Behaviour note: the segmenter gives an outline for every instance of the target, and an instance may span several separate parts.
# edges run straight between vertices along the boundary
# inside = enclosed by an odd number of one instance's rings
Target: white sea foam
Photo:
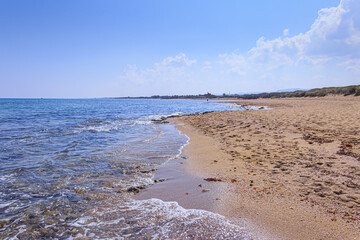
[[[0,203],[0,209],[3,208],[10,206],[12,204],[18,200],[11,200],[13,201],[9,201]]]
[[[0,182],[10,182],[14,180],[14,174],[6,174],[8,175],[4,175],[0,176]]]
[[[184,113],[179,112],[175,112],[175,113],[160,115],[152,115],[144,117],[142,117],[134,121],[130,126],[132,127],[138,125],[148,125],[153,124],[153,121],[159,121],[164,119],[168,117],[180,116]]]
[[[148,125],[153,124],[153,121],[158,121],[168,117],[180,116],[184,113],[178,112],[173,112],[175,113],[160,115],[152,115],[144,117],[141,117],[137,119],[133,120],[127,119],[112,121],[89,121],[85,123],[90,123],[93,125],[87,125],[79,127],[75,133],[80,133],[85,131],[106,132],[113,130],[119,130],[126,126],[135,127],[133,126],[140,125]]]
[[[165,118],[170,117],[180,116],[184,113],[180,112],[174,112],[174,113],[163,115],[153,115],[146,117],[150,120],[161,120]]]
[[[92,123],[92,125],[83,125],[79,127],[77,127],[74,133],[80,133],[88,131],[99,132],[108,132],[112,130],[118,130],[122,129],[127,125],[132,124],[132,121],[126,120],[117,120],[115,121],[105,121],[89,122],[87,123]]]
[[[107,132],[113,130],[118,130],[122,128],[123,128],[124,124],[121,122],[112,122],[107,124],[101,125],[95,126],[97,125],[83,127],[82,130],[83,131],[88,131],[103,132]]]
[[[251,239],[250,233],[244,228],[246,227],[233,224],[223,216],[218,214],[203,210],[191,209],[186,209],[182,207],[176,202],[167,202],[155,198],[146,200],[131,200],[115,208],[118,210],[110,209],[110,211],[97,214],[96,211],[92,217],[83,217],[73,222],[70,226],[84,229],[84,234],[80,237],[90,237],[94,239],[108,238],[110,236],[114,239],[134,239],[138,238],[145,239],[195,239],[199,238],[204,239]],[[108,233],[103,229],[118,229],[117,232]]]
[[[133,127],[137,125],[148,125],[152,124],[151,120],[141,119],[137,120],[136,120],[129,126]]]

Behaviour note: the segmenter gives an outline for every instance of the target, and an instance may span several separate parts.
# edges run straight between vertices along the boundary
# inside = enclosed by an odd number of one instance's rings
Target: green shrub
[[[360,88],[356,88],[355,92],[355,96],[360,96]]]
[[[350,95],[355,94],[356,88],[355,87],[352,87],[344,89],[345,91],[344,96],[346,96]]]

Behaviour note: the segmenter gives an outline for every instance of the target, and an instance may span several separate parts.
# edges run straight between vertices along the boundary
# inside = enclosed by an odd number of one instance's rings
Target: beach
[[[236,104],[255,106],[269,106],[269,110],[247,111],[232,111],[214,112],[170,119],[182,133],[189,137],[189,143],[183,151],[183,158],[174,163],[169,167],[179,175],[173,174],[169,169],[154,175],[169,179],[141,193],[138,198],[156,197],[168,201],[175,200],[183,207],[202,209],[218,213],[235,223],[250,229],[256,239],[360,239],[360,121],[360,97],[327,96],[319,98],[260,99],[232,102]]]

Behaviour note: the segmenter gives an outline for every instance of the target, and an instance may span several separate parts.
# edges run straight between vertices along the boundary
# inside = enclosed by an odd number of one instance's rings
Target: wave
[[[84,125],[75,128],[78,129],[75,133],[80,133],[86,131],[103,132],[107,132],[113,130],[120,130],[125,127],[134,127],[138,125],[150,125],[156,122],[164,120],[167,118],[171,117],[175,117],[179,116],[186,115],[186,113],[180,112],[172,112],[174,113],[167,114],[151,115],[134,119],[124,119],[112,121],[93,120],[89,120],[85,121]],[[234,106],[231,108],[235,108],[239,109],[239,105],[233,104]],[[256,109],[256,107],[253,108]]]
[[[131,200],[115,208],[111,208],[106,212],[94,212],[93,216],[87,216],[79,218],[70,225],[83,230],[84,234],[78,234],[76,238],[86,237],[90,237],[94,239],[106,238],[110,237],[114,239],[134,239],[138,238],[145,239],[251,239],[250,233],[242,226],[236,225],[232,223],[223,216],[218,214],[203,210],[191,209],[186,209],[182,207],[176,202],[166,202],[159,199],[152,198],[147,200]],[[110,233],[108,229],[118,229]]]
[[[91,124],[92,125],[83,125],[76,127],[75,128],[75,133],[80,133],[88,131],[93,132],[108,132],[112,130],[119,130],[123,128],[126,124],[126,122],[125,121],[121,121],[117,120],[115,121],[91,121]],[[86,123],[90,123],[90,122],[86,122]]]

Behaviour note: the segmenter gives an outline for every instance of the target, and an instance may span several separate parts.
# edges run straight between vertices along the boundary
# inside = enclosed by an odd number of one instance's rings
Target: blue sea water
[[[137,191],[154,184],[153,180],[155,167],[177,157],[182,147],[187,141],[187,137],[180,134],[172,124],[160,124],[155,121],[164,117],[210,111],[240,110],[233,105],[208,102],[201,100],[146,100],[124,99],[0,99],[0,239],[74,239],[78,238],[99,239],[150,239],[189,238],[191,232],[192,238],[245,238],[246,234],[240,228],[229,223],[219,215],[204,211],[183,209],[174,202],[163,202],[157,199],[141,200],[134,200],[130,197]]]

